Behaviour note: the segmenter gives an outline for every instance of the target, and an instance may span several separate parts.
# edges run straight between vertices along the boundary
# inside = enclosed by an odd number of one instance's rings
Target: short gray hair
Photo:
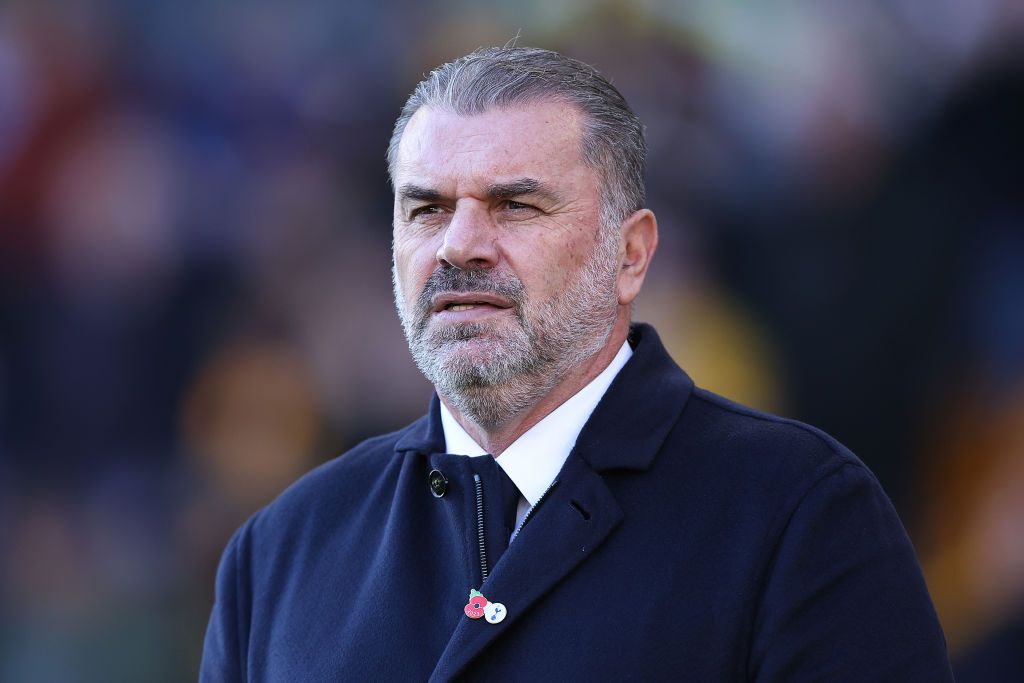
[[[584,116],[584,129],[581,152],[584,163],[599,170],[602,180],[602,219],[606,225],[617,226],[633,212],[645,206],[644,174],[646,162],[646,146],[642,124],[618,90],[592,66],[549,50],[525,47],[493,47],[480,49],[436,68],[416,86],[397,119],[387,152],[389,174],[394,183],[398,148],[407,123],[421,107],[426,106],[463,115],[478,115],[492,108],[503,108],[549,98],[577,106]]]

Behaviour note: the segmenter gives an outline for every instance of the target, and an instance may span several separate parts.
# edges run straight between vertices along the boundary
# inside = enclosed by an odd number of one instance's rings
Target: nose
[[[463,270],[482,270],[494,267],[498,263],[499,257],[493,220],[484,206],[464,201],[458,204],[455,211],[444,232],[443,241],[436,254],[437,261],[442,265],[448,265]]]

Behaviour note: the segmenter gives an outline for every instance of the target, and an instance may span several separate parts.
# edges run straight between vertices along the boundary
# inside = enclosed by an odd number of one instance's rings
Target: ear
[[[625,219],[620,227],[624,247],[623,260],[618,279],[618,300],[620,305],[630,305],[640,292],[650,263],[658,245],[658,233],[656,216],[648,209],[640,209]]]

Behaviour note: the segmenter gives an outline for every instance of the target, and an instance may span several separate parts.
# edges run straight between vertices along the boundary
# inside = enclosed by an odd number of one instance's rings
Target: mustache
[[[425,326],[435,296],[448,293],[463,292],[471,292],[497,294],[511,302],[518,316],[526,302],[525,288],[520,280],[513,274],[491,270],[465,270],[449,267],[438,267],[427,280],[417,299],[416,308],[416,316],[419,326]]]

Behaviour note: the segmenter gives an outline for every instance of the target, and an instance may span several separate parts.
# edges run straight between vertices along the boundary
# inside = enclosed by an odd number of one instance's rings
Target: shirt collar
[[[531,506],[535,505],[554,480],[575,444],[578,435],[615,377],[633,354],[628,342],[624,342],[610,364],[593,380],[513,442],[496,460]],[[488,454],[458,423],[446,406],[441,402],[441,419],[446,445],[446,452],[476,457]]]

